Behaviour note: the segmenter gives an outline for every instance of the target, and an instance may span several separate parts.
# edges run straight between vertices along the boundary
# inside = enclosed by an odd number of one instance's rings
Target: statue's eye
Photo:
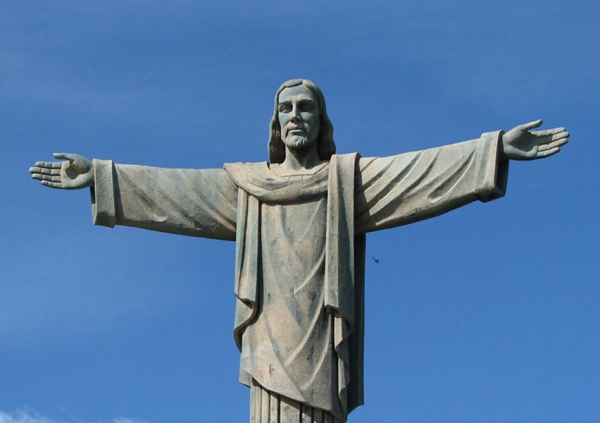
[[[291,111],[292,109],[290,105],[280,105],[279,108],[279,112],[287,113]]]
[[[303,101],[298,104],[298,108],[302,111],[309,112],[314,110],[315,108],[315,104],[311,101]]]

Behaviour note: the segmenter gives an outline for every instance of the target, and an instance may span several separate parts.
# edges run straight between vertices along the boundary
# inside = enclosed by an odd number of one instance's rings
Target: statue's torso
[[[327,200],[325,195],[310,201],[283,205],[271,204],[260,204],[261,244],[261,280],[257,316],[244,333],[241,364],[242,368],[267,389],[319,408],[328,409],[338,409],[335,351],[332,347],[332,318],[324,306],[323,291],[325,264],[325,252]]]

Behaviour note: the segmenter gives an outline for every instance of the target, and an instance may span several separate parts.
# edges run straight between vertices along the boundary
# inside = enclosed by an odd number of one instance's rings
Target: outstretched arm
[[[542,119],[532,122],[520,125],[503,134],[502,141],[502,153],[505,158],[515,160],[533,160],[548,157],[559,152],[561,147],[567,143],[570,134],[563,128],[557,128],[541,131],[530,131],[542,125],[543,121]]]
[[[46,162],[44,161],[36,162],[34,167],[29,169],[33,179],[38,179],[42,185],[59,189],[79,189],[92,186],[94,181],[94,171],[92,162],[85,158],[76,154],[66,153],[54,153],[53,156],[57,159],[65,160],[60,162]]]
[[[501,132],[485,133],[478,139],[436,148],[381,158],[361,158],[359,162],[360,170],[360,179],[355,198],[355,220],[357,233],[367,232],[399,226],[436,216],[477,200],[489,201],[504,195],[509,162],[501,154]]]
[[[487,201],[504,196],[509,160],[533,160],[554,155],[568,142],[569,134],[563,127],[541,131],[530,131],[542,125],[542,119],[518,126],[505,133],[497,132],[482,135],[481,139],[385,158],[360,158],[360,185],[355,198],[355,217],[357,233],[366,232],[398,226],[438,215],[477,200]]]
[[[166,232],[211,238],[233,240],[235,236],[237,197],[237,188],[223,169],[207,169],[203,170],[154,168],[145,166],[123,165],[114,165],[112,161],[100,160],[91,161],[79,155],[67,153],[55,153],[54,158],[65,160],[58,162],[37,162],[29,171],[34,179],[39,180],[42,185],[58,189],[79,189],[88,187],[92,188],[92,207],[95,224],[103,225],[112,227],[116,224]]]

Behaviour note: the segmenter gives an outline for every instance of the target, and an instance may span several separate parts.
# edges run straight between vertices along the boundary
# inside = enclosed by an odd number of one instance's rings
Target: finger
[[[550,129],[541,131],[532,131],[532,134],[534,134],[538,136],[548,136],[552,135],[553,136],[557,134],[564,133],[566,133],[568,137],[568,132],[563,128],[552,128],[554,129]]]
[[[539,127],[543,124],[543,119],[538,119],[538,120],[523,124],[521,127],[526,130],[528,130]]]
[[[546,147],[546,149],[551,149],[556,147],[560,147],[568,143],[568,139],[559,139],[543,146],[540,146],[540,148],[542,147]]]
[[[60,169],[62,166],[62,162],[53,162],[39,161],[35,163],[36,168],[37,167],[51,168],[55,168]]]
[[[538,136],[537,144],[541,147],[545,145],[550,147],[555,146],[560,146],[568,143],[569,138],[567,132],[563,132],[552,136]]]
[[[53,188],[62,188],[62,186],[60,183],[56,182],[44,181],[44,180],[40,182],[42,185],[47,186]]]
[[[570,133],[567,131],[562,131],[552,136],[552,139],[553,141],[558,140],[562,138],[567,139],[570,137]]]
[[[33,167],[29,169],[29,172],[33,174],[35,173],[51,175],[60,175],[61,170],[60,169],[52,168],[47,168]]]
[[[536,158],[545,158],[560,152],[560,148],[559,147],[555,147],[547,150],[541,151],[538,150],[538,153],[536,154]]]
[[[538,147],[538,151],[543,151],[551,149],[558,147],[560,147],[568,143],[568,139],[564,138],[562,139],[557,140],[544,144],[540,144]]]
[[[552,142],[551,144],[550,142],[550,146],[553,147],[555,146],[560,147],[567,144],[569,140],[567,139],[569,138],[563,138]]]
[[[77,155],[76,154],[68,153],[54,153],[53,156],[57,159],[67,160],[71,162],[75,160],[77,157]]]
[[[60,176],[45,175],[37,173],[35,174],[33,174],[32,177],[33,179],[51,181],[56,182],[60,182],[61,180]]]

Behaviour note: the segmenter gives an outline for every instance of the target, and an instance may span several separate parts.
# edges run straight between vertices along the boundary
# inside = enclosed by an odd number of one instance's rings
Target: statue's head
[[[282,140],[282,134],[281,125],[279,119],[279,112],[278,108],[280,95],[285,89],[300,86],[306,87],[314,96],[318,104],[319,116],[319,123],[317,143],[317,152],[321,160],[329,160],[336,151],[335,144],[333,138],[333,127],[326,113],[326,106],[324,97],[318,86],[311,81],[304,79],[294,79],[284,82],[277,91],[274,102],[274,111],[270,126],[270,136],[268,145],[269,149],[269,158],[271,163],[281,163],[285,160],[286,152],[285,146]]]

